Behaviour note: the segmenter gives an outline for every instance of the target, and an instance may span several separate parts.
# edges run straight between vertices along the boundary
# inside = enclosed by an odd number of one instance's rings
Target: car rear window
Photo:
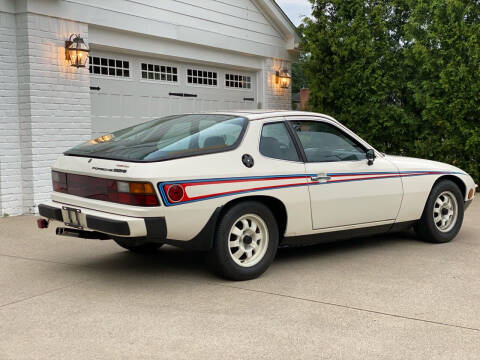
[[[231,150],[237,146],[242,138],[248,121],[244,118],[229,115],[209,114],[193,114],[191,115],[171,116],[151,121],[102,136],[79,145],[67,151],[65,155],[81,156],[130,161],[152,162]]]

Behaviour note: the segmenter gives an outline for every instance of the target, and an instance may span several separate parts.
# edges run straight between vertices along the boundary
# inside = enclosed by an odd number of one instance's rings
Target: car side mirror
[[[368,161],[368,165],[370,166],[373,165],[374,161],[376,157],[374,149],[368,149],[366,152],[366,157]]]

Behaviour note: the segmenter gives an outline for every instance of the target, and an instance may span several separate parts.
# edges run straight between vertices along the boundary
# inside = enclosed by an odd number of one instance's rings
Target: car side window
[[[286,127],[286,123],[281,122],[271,123],[263,125],[260,143],[260,153],[265,156],[276,159],[295,161],[299,161],[299,157],[293,141]]]
[[[291,123],[297,135],[304,150],[306,158],[308,162],[328,162],[366,160],[366,149],[356,141],[336,127],[326,122],[314,121],[292,121]]]

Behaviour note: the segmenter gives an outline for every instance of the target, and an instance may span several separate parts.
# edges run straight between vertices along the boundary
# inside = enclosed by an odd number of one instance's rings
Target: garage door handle
[[[197,97],[197,94],[180,93],[169,93],[169,96],[187,97]]]
[[[247,101],[253,101],[256,99],[252,98],[245,98],[242,100]]]
[[[90,86],[90,90],[94,90],[99,91],[102,89],[98,86],[96,87],[93,86]]]

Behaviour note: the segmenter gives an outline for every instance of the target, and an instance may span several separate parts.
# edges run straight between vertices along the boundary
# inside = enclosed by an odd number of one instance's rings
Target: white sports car
[[[227,113],[189,114],[161,118],[109,134],[79,145],[68,151],[57,160],[52,170],[53,190],[52,201],[39,206],[39,228],[45,228],[51,220],[62,222],[65,226],[57,228],[57,234],[91,239],[112,239],[124,248],[137,252],[154,251],[164,244],[209,251],[220,274],[234,280],[252,279],[263,273],[271,264],[280,245],[304,245],[352,237],[403,230],[413,226],[421,239],[438,243],[452,240],[461,228],[465,209],[474,198],[476,185],[469,175],[454,166],[432,161],[385,155],[375,149],[333,118],[317,113],[266,111],[244,111]]]

